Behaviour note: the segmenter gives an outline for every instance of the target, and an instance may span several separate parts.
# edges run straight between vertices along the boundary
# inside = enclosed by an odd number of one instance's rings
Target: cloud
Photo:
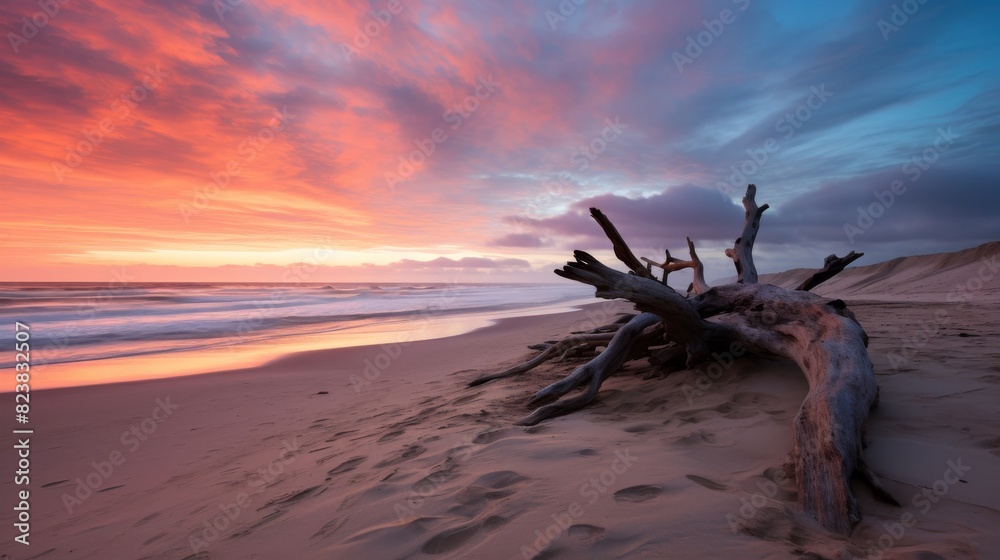
[[[537,248],[546,245],[538,235],[523,233],[515,233],[496,238],[490,241],[488,245],[500,247],[529,248]]]
[[[1000,206],[1000,192],[996,187],[996,178],[1000,172],[1000,166],[982,167],[931,166],[924,170],[912,163],[902,167],[886,169],[866,176],[827,184],[813,192],[800,195],[777,208],[775,214],[766,218],[774,232],[771,236],[781,242],[842,241],[861,247],[890,242],[910,242],[916,245],[926,241],[948,242],[959,248],[1000,239],[1000,222],[997,218],[997,210]]]
[[[527,269],[531,268],[530,262],[522,259],[510,258],[493,259],[484,257],[464,257],[457,260],[445,257],[439,257],[433,260],[425,261],[406,259],[382,266],[387,269],[418,270],[437,270],[458,269],[462,270],[477,269]]]
[[[687,185],[668,188],[659,194],[634,198],[613,194],[603,194],[574,203],[567,212],[550,218],[538,219],[509,216],[504,221],[552,237],[588,243],[587,247],[596,246],[603,247],[607,242],[603,232],[589,215],[589,208],[596,207],[609,217],[619,231],[629,243],[645,246],[675,244],[689,236],[697,240],[710,242],[738,237],[743,217],[743,210],[714,190]]]
[[[453,263],[401,265],[429,270],[521,270],[516,266],[464,267],[462,255],[534,249],[550,260],[555,249],[604,247],[603,235],[586,213],[589,206],[602,207],[632,244],[681,247],[685,236],[710,244],[731,243],[738,233],[743,209],[715,189],[747,161],[754,171],[738,181],[758,183],[761,200],[771,203],[760,241],[780,246],[802,242],[850,245],[842,227],[913,157],[928,148],[940,128],[953,127],[960,140],[854,243],[887,243],[900,252],[921,251],[934,231],[950,245],[974,245],[997,233],[984,209],[997,201],[985,185],[992,162],[1000,161],[1000,45],[994,38],[997,2],[925,3],[886,39],[876,23],[892,14],[889,5],[851,2],[804,6],[787,0],[722,3],[737,16],[680,72],[673,61],[721,10],[720,5],[684,1],[586,2],[553,30],[544,13],[552,6],[521,0],[497,4],[411,0],[349,57],[344,54],[384,3],[254,0],[219,15],[213,2],[144,0],[128,3],[94,0],[68,3],[29,41],[0,59],[0,103],[11,109],[5,123],[13,133],[0,140],[0,184],[19,221],[0,225],[0,258],[61,278],[76,277],[61,255],[103,251],[134,252],[219,246],[240,250],[295,249],[303,237],[335,236],[339,250],[360,252],[390,246],[451,257]],[[160,65],[169,75],[89,150],[86,143],[115,102],[141,82],[149,65]],[[619,119],[627,128],[583,169],[573,151],[599,137],[607,119]],[[500,86],[457,121],[444,118],[489,76]],[[296,119],[250,151],[247,143],[285,106]],[[0,18],[14,31],[38,6],[0,6]],[[89,153],[60,183],[51,170],[78,146]],[[409,157],[413,168],[392,192],[384,179]],[[819,106],[809,100],[817,86],[833,93]],[[199,214],[186,221],[178,208],[198,204]],[[439,126],[447,138],[426,144]],[[759,158],[769,139],[778,147]],[[550,194],[553,179],[564,186]]]
[[[772,206],[763,216],[756,245],[761,252],[788,245],[827,247],[835,251],[862,250],[887,259],[894,256],[878,249],[888,244],[901,254],[957,250],[1000,238],[1000,221],[995,213],[1000,206],[1000,192],[995,187],[1000,168],[983,166],[960,168],[950,165],[928,165],[926,170],[911,161],[899,167],[880,170],[866,176],[832,182],[783,202],[771,203],[767,189],[758,189],[757,201]],[[606,248],[609,242],[589,214],[589,207],[602,209],[633,248],[682,246],[687,235],[699,245],[731,243],[740,233],[744,217],[743,209],[714,190],[687,185],[668,189],[657,195],[635,198],[609,194],[588,198],[573,204],[569,210],[552,218],[534,219],[511,216],[505,221],[535,233],[518,235],[544,235],[563,240],[568,247],[588,249]],[[808,261],[800,266],[813,266]]]

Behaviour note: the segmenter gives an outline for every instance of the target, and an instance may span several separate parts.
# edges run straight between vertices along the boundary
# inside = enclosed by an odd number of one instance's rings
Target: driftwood
[[[766,205],[757,206],[755,185],[749,185],[743,201],[746,217],[741,235],[726,253],[735,262],[737,283],[711,288],[704,282],[704,269],[694,250],[694,243],[688,238],[690,261],[673,259],[667,251],[664,263],[637,259],[609,219],[596,208],[590,212],[612,242],[617,257],[630,269],[629,274],[612,269],[584,251],[574,251],[575,260],[554,272],[562,277],[596,287],[597,298],[629,300],[642,312],[626,322],[595,329],[595,334],[578,334],[550,345],[532,360],[503,372],[478,378],[472,384],[526,372],[563,349],[582,345],[603,345],[597,337],[614,333],[605,350],[561,380],[539,391],[530,399],[530,405],[544,404],[518,423],[528,425],[581,408],[595,400],[602,383],[628,360],[647,355],[653,364],[668,371],[692,367],[709,360],[713,352],[724,352],[738,344],[747,354],[788,358],[802,369],[810,388],[794,421],[794,439],[791,456],[798,488],[799,506],[828,530],[847,534],[862,516],[848,482],[857,473],[884,499],[896,503],[862,459],[863,425],[878,399],[878,390],[867,348],[868,336],[844,302],[824,298],[807,291],[838,273],[863,254],[852,252],[845,257],[827,256],[824,268],[811,275],[795,291],[757,282],[758,276],[751,253]],[[666,275],[690,267],[695,274],[688,298],[666,285]],[[580,395],[549,403],[582,386],[586,388]],[[662,282],[651,273],[653,265],[664,270]]]
[[[756,190],[755,184],[748,185],[747,191],[742,201],[745,209],[745,222],[741,237],[737,238],[732,249],[726,249],[725,254],[733,260],[737,271],[737,283],[755,284],[758,279],[756,270],[752,257],[752,249],[759,229],[761,216],[769,207],[768,203],[758,207],[755,200]]]
[[[803,281],[796,289],[799,290],[810,290],[844,270],[846,266],[864,255],[864,253],[857,253],[853,251],[843,257],[838,257],[834,254],[827,256],[824,261],[824,267]]]

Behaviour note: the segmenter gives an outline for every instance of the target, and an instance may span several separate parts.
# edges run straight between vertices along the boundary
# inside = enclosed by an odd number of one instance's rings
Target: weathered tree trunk
[[[867,335],[841,300],[830,301],[805,291],[794,292],[770,285],[729,285],[713,289],[696,298],[692,303],[704,312],[727,313],[720,319],[737,330],[740,338],[758,349],[793,360],[802,370],[809,384],[809,391],[794,421],[794,442],[792,454],[801,508],[815,517],[826,529],[846,534],[860,519],[860,511],[849,485],[851,476],[862,465],[862,427],[877,399],[878,391],[871,362],[866,349]]]
[[[755,200],[756,190],[755,185],[749,184],[743,200],[745,211],[745,223],[741,236],[735,240],[733,249],[726,249],[725,254],[733,260],[738,274],[737,283],[755,284],[758,279],[752,256],[752,251],[759,228],[761,215],[769,208],[768,204],[758,207]]]
[[[792,453],[800,507],[829,530],[847,534],[862,515],[848,483],[855,471],[869,481],[880,495],[894,502],[862,459],[862,429],[871,408],[877,403],[878,389],[867,350],[867,335],[842,300],[827,300],[806,290],[832,277],[862,255],[853,252],[843,258],[828,256],[823,267],[794,290],[758,284],[752,251],[762,215],[769,205],[756,206],[754,185],[749,185],[743,202],[746,214],[742,235],[726,253],[734,261],[738,274],[737,283],[711,288],[704,282],[703,267],[689,238],[690,262],[667,257],[663,263],[641,259],[664,270],[663,282],[657,280],[629,248],[609,219],[596,208],[590,211],[611,240],[617,257],[632,271],[627,274],[608,267],[586,252],[574,251],[575,260],[554,272],[562,277],[594,286],[598,298],[631,300],[641,313],[619,328],[605,350],[562,380],[539,391],[531,400],[531,405],[561,397],[584,384],[588,387],[581,395],[542,406],[518,423],[527,425],[581,408],[595,399],[603,381],[625,362],[653,344],[671,344],[651,354],[651,361],[677,368],[682,360],[687,368],[708,360],[712,352],[724,351],[737,342],[748,354],[783,357],[794,361],[803,370],[810,389],[795,419]],[[666,285],[666,275],[684,268],[693,268],[692,296],[688,299]],[[529,369],[522,366],[504,373],[477,379],[474,384]],[[525,366],[541,362],[560,342],[550,347]]]

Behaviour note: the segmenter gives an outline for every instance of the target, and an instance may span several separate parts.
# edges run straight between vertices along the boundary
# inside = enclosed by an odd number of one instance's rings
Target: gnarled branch
[[[662,321],[660,317],[651,313],[643,313],[638,315],[622,327],[608,346],[601,354],[589,362],[579,367],[567,377],[542,389],[533,396],[529,404],[536,404],[561,397],[583,384],[588,384],[586,391],[578,396],[543,406],[518,422],[519,425],[533,425],[545,419],[564,414],[584,407],[595,399],[602,383],[634,354],[634,346],[642,346],[639,340],[646,338],[643,342],[648,346],[650,339],[659,334],[656,330],[646,331],[657,326]]]
[[[813,274],[802,282],[796,289],[799,290],[808,291],[843,271],[846,266],[863,256],[865,254],[852,251],[843,257],[837,257],[835,253],[827,256],[824,261],[824,267]]]
[[[709,287],[704,279],[704,267],[695,250],[694,245],[688,236],[687,242],[691,259],[686,261],[671,256],[669,250],[665,250],[665,262],[659,263],[645,257],[641,257],[641,260],[652,266],[660,268],[664,270],[662,281],[663,284],[667,284],[668,275],[673,272],[688,268],[693,268],[694,276],[691,290],[696,294],[706,291]]]
[[[586,344],[594,346],[609,344],[613,338],[613,333],[596,333],[594,334],[574,334],[547,347],[531,359],[501,372],[484,375],[469,382],[468,386],[475,386],[495,380],[516,376],[527,372],[548,360],[564,354],[581,344]]]
[[[591,215],[601,227],[609,239],[612,243],[616,257],[620,260],[635,274],[642,277],[649,278],[653,277],[648,268],[641,263],[631,250],[611,221],[598,208],[590,208]]]

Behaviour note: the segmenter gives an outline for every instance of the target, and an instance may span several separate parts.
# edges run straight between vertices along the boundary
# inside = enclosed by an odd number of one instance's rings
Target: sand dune
[[[874,264],[850,267],[813,291],[821,294],[852,298],[869,297],[882,300],[936,301],[951,294],[956,298],[967,292],[978,292],[976,297],[995,298],[1000,292],[1000,282],[982,281],[986,277],[1000,276],[1000,242],[991,242],[976,247],[954,252],[902,257]],[[760,281],[786,287],[794,287],[814,271],[805,269],[793,269],[782,273],[761,275]]]
[[[714,379],[697,370],[652,379],[645,361],[632,362],[606,383],[600,401],[583,411],[529,428],[514,427],[530,394],[569,372],[578,362],[550,363],[521,377],[474,388],[464,387],[478,373],[508,366],[532,354],[524,346],[580,329],[596,314],[610,316],[628,305],[597,303],[580,312],[509,320],[462,336],[405,345],[328,350],[287,356],[260,368],[192,377],[38,392],[37,463],[33,555],[42,558],[240,559],[343,558],[567,558],[934,559],[994,558],[1000,547],[1000,408],[1000,322],[995,295],[1000,279],[989,280],[964,303],[947,299],[955,284],[974,278],[983,259],[997,255],[999,243],[956,254],[915,257],[851,269],[821,291],[847,299],[871,335],[871,350],[881,388],[881,402],[868,423],[866,458],[904,506],[882,504],[862,485],[854,488],[866,516],[848,540],[825,533],[795,510],[795,489],[783,470],[791,447],[791,422],[807,389],[799,370],[787,362],[758,359],[737,360]],[[153,416],[159,398],[177,407],[136,444],[122,434]],[[100,483],[68,511],[65,503],[90,476]],[[377,373],[358,384],[368,362],[380,364]],[[125,461],[109,470],[104,465],[115,450]],[[776,280],[794,281],[794,270]]]

